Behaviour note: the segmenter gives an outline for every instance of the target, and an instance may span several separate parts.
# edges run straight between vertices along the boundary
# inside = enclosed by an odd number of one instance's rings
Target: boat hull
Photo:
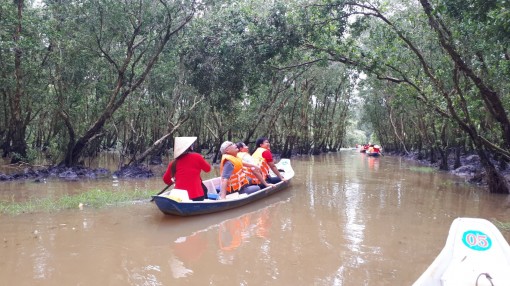
[[[500,231],[490,222],[484,219],[474,218],[457,218],[452,223],[446,243],[444,248],[432,263],[412,286],[440,286],[453,285],[457,286],[468,285],[507,285],[510,280],[510,247]]]
[[[367,156],[378,157],[380,156],[380,153],[376,152],[366,152],[366,154]]]

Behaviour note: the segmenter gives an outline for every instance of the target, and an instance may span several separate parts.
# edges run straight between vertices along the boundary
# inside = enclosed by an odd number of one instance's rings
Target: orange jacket
[[[228,154],[224,154],[220,163],[220,173],[222,173],[224,165],[227,160],[231,162],[234,166],[234,170],[229,179],[227,187],[227,192],[232,192],[240,190],[242,186],[243,186],[249,183],[243,170],[243,165],[241,159]]]
[[[251,179],[251,183],[254,184],[259,184],[261,183],[257,178],[250,167],[243,165],[243,170],[246,176]],[[245,152],[238,152],[237,157],[241,159],[242,160],[244,156],[250,156],[249,153]]]
[[[265,158],[262,157],[262,153],[267,150],[267,149],[260,147],[252,154],[253,159],[254,158],[258,165],[261,169],[263,175],[267,176],[269,173],[270,168]]]

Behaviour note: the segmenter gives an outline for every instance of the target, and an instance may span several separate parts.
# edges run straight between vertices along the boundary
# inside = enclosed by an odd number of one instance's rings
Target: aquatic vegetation
[[[57,198],[47,198],[33,199],[24,202],[0,201],[0,213],[11,215],[16,215],[24,213],[46,212],[50,212],[68,209],[82,209],[85,207],[96,208],[100,208],[108,206],[116,206],[139,200],[146,199],[157,192],[153,190],[139,190],[117,191],[93,190],[75,195],[67,195]]]
[[[431,173],[436,172],[436,169],[431,167],[410,167],[410,170],[413,171],[424,173]]]
[[[493,224],[501,230],[504,231],[510,232],[510,222],[502,222],[497,220],[493,220]]]

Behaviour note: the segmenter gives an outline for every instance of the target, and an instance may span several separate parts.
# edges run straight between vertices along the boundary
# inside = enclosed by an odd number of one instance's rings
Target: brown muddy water
[[[457,217],[477,217],[505,222],[510,220],[509,196],[489,195],[484,189],[464,184],[463,180],[446,174],[421,172],[414,163],[395,157],[369,158],[355,151],[343,151],[336,154],[293,158],[292,162],[296,175],[288,189],[253,204],[225,212],[188,218],[165,216],[148,200],[106,209],[79,209],[50,213],[38,213],[13,216],[0,215],[0,285],[411,285],[435,258],[444,245],[451,222]],[[21,199],[76,193],[96,188],[105,189],[152,188],[156,194],[163,186],[159,177],[147,180],[111,180],[78,182],[10,183],[0,185],[0,199],[16,195]],[[508,241],[510,234],[502,232]]]

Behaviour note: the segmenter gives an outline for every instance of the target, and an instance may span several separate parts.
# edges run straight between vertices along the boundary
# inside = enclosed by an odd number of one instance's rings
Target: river
[[[485,189],[465,184],[461,179],[445,173],[424,172],[411,161],[391,156],[371,158],[352,150],[317,156],[302,156],[291,159],[296,174],[288,189],[250,205],[220,213],[186,218],[163,215],[150,200],[130,203],[124,206],[101,209],[80,208],[52,213],[37,213],[12,216],[0,215],[0,275],[3,285],[411,285],[427,267],[444,246],[450,225],[456,217],[476,217],[506,222],[510,219],[509,196],[488,194]],[[22,182],[1,183],[0,198],[12,196],[18,200],[80,192],[92,189],[152,188],[156,193],[164,186],[159,177],[146,180],[99,180],[74,182],[48,181],[44,183]],[[510,236],[508,232],[503,233],[508,242]]]

